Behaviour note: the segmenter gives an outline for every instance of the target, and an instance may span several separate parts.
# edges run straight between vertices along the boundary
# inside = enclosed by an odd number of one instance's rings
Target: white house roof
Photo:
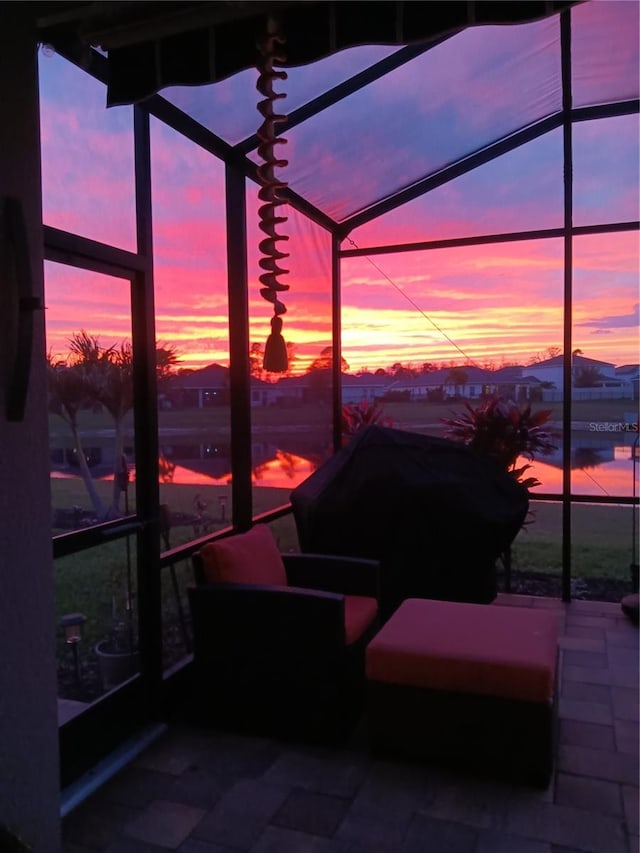
[[[574,366],[587,367],[601,367],[614,368],[614,364],[612,363],[589,358],[581,355],[575,355],[572,360]],[[558,355],[558,356],[538,362],[530,366],[530,370],[534,371],[540,368],[557,367],[563,367],[564,355]]]

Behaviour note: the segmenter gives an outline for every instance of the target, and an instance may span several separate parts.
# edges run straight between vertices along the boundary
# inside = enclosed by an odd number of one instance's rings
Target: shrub
[[[341,423],[343,440],[347,440],[354,435],[360,430],[372,424],[389,427],[393,427],[393,420],[385,415],[382,407],[374,401],[363,400],[358,403],[348,403],[343,405]]]
[[[440,419],[448,427],[447,436],[461,442],[492,459],[526,487],[531,488],[541,484],[536,478],[522,476],[531,466],[527,464],[516,469],[517,458],[522,456],[532,461],[537,454],[546,455],[555,450],[552,433],[543,427],[549,420],[551,410],[532,411],[529,404],[521,408],[514,401],[491,398],[474,407],[465,402],[466,411],[451,419]]]

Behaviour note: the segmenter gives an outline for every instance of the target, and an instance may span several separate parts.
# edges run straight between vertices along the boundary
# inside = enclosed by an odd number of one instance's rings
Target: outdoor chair
[[[260,523],[249,530],[205,545],[193,557],[196,585],[188,590],[193,624],[194,653],[192,703],[196,722],[232,730],[297,739],[332,741],[347,736],[360,713],[364,694],[364,651],[378,627],[379,565],[373,560],[304,554],[280,554],[269,527]]]

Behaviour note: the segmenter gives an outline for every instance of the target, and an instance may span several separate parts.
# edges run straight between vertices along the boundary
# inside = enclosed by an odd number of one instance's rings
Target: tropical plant
[[[360,430],[372,424],[377,424],[381,426],[393,427],[393,420],[389,417],[385,415],[382,406],[374,401],[363,400],[358,403],[347,403],[342,406],[341,419],[341,428],[343,440],[348,440]]]
[[[133,355],[131,342],[123,341],[118,345],[103,347],[97,337],[83,330],[73,334],[69,340],[69,351],[66,359],[56,361],[48,355],[49,410],[58,415],[67,423],[72,434],[80,471],[98,519],[103,520],[121,516],[120,501],[122,493],[126,494],[129,472],[124,450],[125,438],[125,418],[133,406]],[[82,445],[78,423],[78,416],[81,410],[90,408],[107,412],[113,420],[115,438],[114,455],[115,465],[111,504],[105,509],[95,488]],[[171,379],[179,358],[174,347],[160,344],[156,350],[156,373],[159,389],[163,389]]]
[[[118,517],[120,513],[120,495],[126,488],[125,484],[128,480],[128,465],[124,452],[125,430],[125,418],[133,406],[132,351],[131,344],[125,341],[118,346],[105,350],[94,368],[96,380],[96,400],[111,417],[113,421],[115,433],[114,459],[116,468],[113,482],[112,501],[106,513],[110,517]]]
[[[67,423],[73,439],[74,449],[80,472],[97,517],[101,520],[105,515],[105,510],[101,499],[96,489],[83,446],[78,421],[79,412],[95,404],[94,390],[89,373],[82,364],[69,364],[63,361],[54,361],[52,355],[48,353],[47,362],[49,397],[49,411],[59,416]]]
[[[159,390],[164,390],[174,377],[177,368],[180,362],[180,357],[176,349],[173,345],[159,343],[156,349],[156,376]]]
[[[600,384],[604,377],[603,376],[597,367],[588,365],[580,366],[575,369],[574,380],[574,388],[589,388],[596,387]]]
[[[440,419],[448,428],[446,432],[447,437],[460,441],[494,461],[528,489],[541,484],[536,477],[524,477],[525,472],[531,468],[530,463],[516,468],[519,456],[533,461],[537,454],[547,455],[556,448],[552,432],[544,428],[551,414],[551,410],[532,411],[529,404],[521,408],[514,401],[497,398],[491,398],[474,407],[465,401],[465,412],[450,419]]]

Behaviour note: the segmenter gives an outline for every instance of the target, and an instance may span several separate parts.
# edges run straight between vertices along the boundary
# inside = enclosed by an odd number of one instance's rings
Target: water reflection
[[[179,483],[180,469],[185,466],[197,477],[188,481],[192,483],[227,484],[231,482],[231,454],[230,445],[218,443],[192,441],[175,445],[171,444],[161,444],[160,449],[160,476],[161,482],[168,483],[172,482]]]
[[[640,459],[633,460],[632,436],[625,437],[626,444],[620,443],[620,437],[612,440],[575,437],[572,443],[571,474],[573,492],[577,494],[627,496],[638,493],[638,474],[640,470]],[[229,486],[231,482],[231,466],[230,447],[221,443],[182,440],[179,445],[162,445],[160,460],[160,481],[167,484]],[[313,473],[326,456],[326,448],[318,448],[295,439],[293,447],[283,440],[277,445],[264,442],[255,443],[252,448],[252,480],[255,487],[267,487],[291,490]],[[560,493],[562,488],[562,454],[559,448],[551,455],[532,463],[527,475],[536,477],[542,482],[532,493]],[[95,479],[108,480],[114,478],[109,444],[98,444],[88,449],[89,465]],[[78,477],[77,461],[69,449],[52,450],[52,477]],[[528,460],[521,459],[518,464],[526,464]],[[128,455],[132,460],[132,449],[128,449]]]
[[[630,457],[626,459],[617,458],[594,465],[583,467],[572,465],[571,476],[572,492],[576,494],[601,496],[605,495],[621,497],[630,497],[633,493],[634,474],[637,494],[638,490],[638,478],[637,471],[640,466],[636,466],[636,472]],[[560,493],[562,489],[562,468],[546,462],[535,461],[527,473],[537,477],[541,481],[541,485],[531,491],[534,493]],[[522,459],[523,465],[527,461]]]
[[[630,434],[612,439],[597,439],[572,435],[571,470],[571,489],[574,494],[628,497],[638,493],[638,474],[640,470],[640,460],[634,458],[633,436]],[[531,492],[562,492],[562,452],[559,448],[551,454],[533,463],[529,473],[541,480],[541,485]],[[527,460],[520,460],[524,465]]]

